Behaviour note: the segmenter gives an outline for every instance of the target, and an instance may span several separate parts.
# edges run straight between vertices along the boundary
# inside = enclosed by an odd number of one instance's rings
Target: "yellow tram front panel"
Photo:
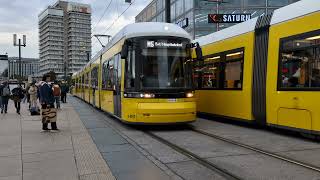
[[[254,54],[253,50],[254,42],[254,32],[248,32],[248,33],[220,41],[210,44],[202,46],[203,56],[213,55],[218,53],[225,52],[239,48],[243,48],[244,55],[244,59],[242,72],[243,74],[242,81],[242,89],[233,90],[229,89],[200,89],[196,90],[197,108],[198,112],[207,114],[230,117],[235,118],[246,120],[254,120],[252,113],[252,107],[251,103],[252,99],[252,80],[253,58]]]
[[[320,105],[320,94],[319,90],[312,90],[304,88],[305,89],[298,89],[305,86],[300,82],[305,73],[302,69],[301,72],[297,77],[299,78],[299,83],[301,87],[296,87],[295,89],[285,90],[278,89],[277,85],[284,81],[278,77],[278,73],[282,72],[280,67],[281,55],[279,51],[280,47],[280,39],[294,36],[299,39],[299,37],[294,35],[303,35],[309,32],[318,30],[318,33],[310,36],[320,36],[320,24],[318,21],[320,18],[320,13],[318,12],[301,17],[285,22],[271,26],[270,30],[269,45],[267,76],[267,121],[269,124],[296,129],[316,131],[320,133],[320,113],[319,109]],[[303,40],[299,42],[303,44]],[[311,61],[309,59],[305,62]]]
[[[196,120],[196,105],[195,98],[168,99],[149,99],[130,98],[123,99],[122,106],[122,120],[132,123],[160,124],[166,124],[184,122],[191,122]]]

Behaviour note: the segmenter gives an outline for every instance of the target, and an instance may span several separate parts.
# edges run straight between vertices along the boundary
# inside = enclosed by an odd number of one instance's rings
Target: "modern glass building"
[[[251,18],[259,16],[263,14],[272,13],[274,10],[292,3],[299,0],[171,0],[171,22],[176,23],[182,26],[186,25],[186,21],[188,21],[187,27],[184,27],[191,35],[194,39],[211,33],[233,25],[235,25],[231,23],[222,23],[218,24],[212,23],[208,23],[208,14],[251,14]],[[154,0],[136,16],[136,22],[146,22],[150,21],[157,22],[165,22],[165,0]]]

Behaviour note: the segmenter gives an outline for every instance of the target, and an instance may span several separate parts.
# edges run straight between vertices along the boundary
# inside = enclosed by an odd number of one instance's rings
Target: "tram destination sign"
[[[240,23],[248,20],[251,19],[251,14],[208,14],[208,23]]]
[[[148,48],[183,48],[184,46],[184,44],[179,42],[173,42],[159,41],[147,40],[145,46]]]

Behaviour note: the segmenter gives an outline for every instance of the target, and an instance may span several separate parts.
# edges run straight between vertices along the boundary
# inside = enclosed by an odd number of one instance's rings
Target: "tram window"
[[[135,50],[130,50],[128,56],[126,63],[126,76],[125,74],[126,79],[125,82],[126,80],[125,87],[126,89],[130,89],[135,87],[135,82],[134,84],[135,80]]]
[[[207,56],[204,60],[203,65],[199,65],[200,63],[198,62],[194,69],[194,73],[193,77],[194,81],[196,87],[206,89],[242,89],[242,85],[244,54],[243,48],[238,49],[222,52],[212,55]],[[199,80],[199,76],[201,79]],[[200,80],[200,85],[199,83]]]
[[[313,32],[291,37],[281,40],[280,51],[279,75],[278,79],[280,88],[285,89],[287,88],[292,89],[305,89],[320,88],[320,31],[316,32]]]
[[[88,88],[89,86],[89,80],[90,76],[89,75],[89,71],[86,75],[86,79],[85,83]]]
[[[207,57],[204,61],[204,65],[202,69],[202,87],[205,88],[218,88],[218,79],[219,67],[219,63],[221,60],[221,56],[217,56],[219,55],[208,58]]]
[[[109,60],[109,65],[107,71],[107,88],[109,89],[113,89],[114,82],[114,78],[116,70],[115,67],[114,58],[113,56],[111,60]]]
[[[103,90],[107,89],[107,79],[108,65],[109,62],[107,61],[105,61],[102,66],[102,89],[105,89]]]
[[[92,87],[96,88],[98,85],[98,68],[96,67],[94,67],[91,73],[91,83]]]
[[[243,55],[243,51],[239,51],[237,52],[226,54],[225,76],[224,87],[225,88],[230,88],[234,89],[235,88],[242,88],[242,73]]]

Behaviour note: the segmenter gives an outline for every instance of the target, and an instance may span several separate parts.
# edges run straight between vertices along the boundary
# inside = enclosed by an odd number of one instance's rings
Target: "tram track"
[[[303,167],[307,169],[315,171],[320,173],[320,167],[314,166],[310,164],[306,163],[296,160],[271,152],[255,147],[242,143],[237,142],[233,140],[229,139],[213,134],[207,132],[203,130],[198,129],[192,125],[190,125],[192,131],[205,136],[220,140],[224,142],[226,142],[233,145],[257,152],[264,155],[280,160],[293,164],[298,166]]]
[[[174,144],[171,142],[161,137],[150,131],[145,131],[144,133],[164,144],[170,147],[176,151],[184,155],[194,161],[213,171],[218,173],[219,174],[223,177],[229,180],[242,180],[244,179],[232,173],[227,170],[222,168],[199,156],[186,149]]]

